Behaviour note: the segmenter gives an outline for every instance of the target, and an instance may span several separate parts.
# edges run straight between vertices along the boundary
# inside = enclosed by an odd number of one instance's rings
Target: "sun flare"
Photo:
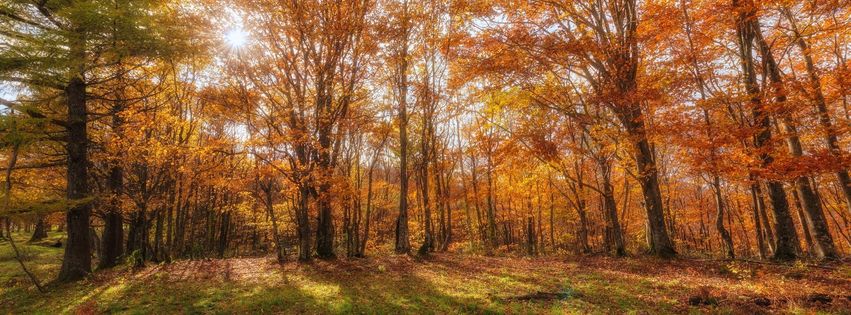
[[[227,31],[225,35],[225,41],[230,47],[235,48],[239,48],[243,46],[247,43],[248,39],[248,33],[243,30],[244,29],[239,28],[235,28]]]

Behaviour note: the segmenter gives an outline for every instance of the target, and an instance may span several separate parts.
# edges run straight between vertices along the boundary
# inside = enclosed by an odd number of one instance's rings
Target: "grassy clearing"
[[[190,314],[221,313],[635,313],[741,313],[764,312],[795,313],[848,313],[851,308],[851,278],[846,264],[827,269],[804,266],[780,266],[741,262],[692,261],[686,260],[664,261],[641,257],[621,259],[598,257],[546,257],[531,259],[516,257],[488,257],[458,254],[437,254],[425,260],[387,254],[365,259],[278,265],[268,258],[181,261],[170,264],[156,265],[135,271],[120,268],[95,273],[90,279],[76,284],[49,285],[49,293],[40,296],[31,286],[8,253],[8,244],[0,245],[0,279],[6,284],[0,293],[0,313],[186,313]],[[62,250],[40,245],[26,245],[30,263],[43,280],[55,276]],[[825,301],[816,294],[825,294],[831,302]]]

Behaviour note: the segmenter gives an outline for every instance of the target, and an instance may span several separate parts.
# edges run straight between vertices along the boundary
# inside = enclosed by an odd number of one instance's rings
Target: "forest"
[[[0,313],[417,313],[849,313],[851,302],[851,1],[841,0],[0,0]]]

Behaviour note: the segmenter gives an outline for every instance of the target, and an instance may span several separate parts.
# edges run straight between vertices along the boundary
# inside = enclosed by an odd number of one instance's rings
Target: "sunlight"
[[[239,48],[243,46],[247,43],[248,39],[248,33],[240,28],[235,28],[228,31],[225,35],[225,40],[228,45],[232,48]]]

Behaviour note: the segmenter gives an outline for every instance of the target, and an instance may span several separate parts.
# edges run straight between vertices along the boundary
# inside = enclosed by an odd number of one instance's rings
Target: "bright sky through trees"
[[[224,36],[224,39],[229,46],[236,49],[240,48],[244,45],[249,41],[249,34],[244,30],[240,27],[235,27],[228,29]]]

